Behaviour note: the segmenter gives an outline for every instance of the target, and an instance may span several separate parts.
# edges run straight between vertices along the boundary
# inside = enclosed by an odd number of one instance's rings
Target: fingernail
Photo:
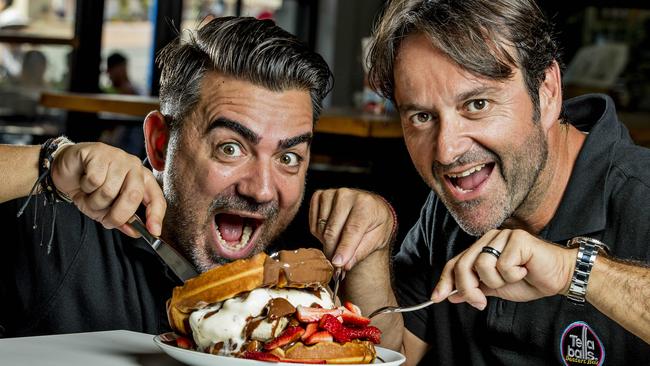
[[[435,288],[432,293],[430,299],[430,300],[434,301],[438,301],[437,300],[440,295],[439,289]]]
[[[332,264],[337,267],[342,265],[343,263],[343,259],[341,255],[340,254],[336,254],[333,258],[332,260]]]

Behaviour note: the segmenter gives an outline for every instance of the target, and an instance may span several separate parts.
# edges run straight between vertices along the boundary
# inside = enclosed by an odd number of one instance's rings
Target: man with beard
[[[250,256],[265,249],[292,220],[302,201],[314,124],[318,119],[323,99],[331,87],[331,72],[322,58],[272,22],[246,18],[222,17],[212,21],[185,40],[177,40],[165,48],[158,60],[162,68],[160,99],[161,109],[150,113],[144,121],[145,146],[153,173],[136,158],[116,148],[96,143],[73,144],[60,137],[41,146],[20,147],[0,146],[0,169],[3,173],[0,194],[0,214],[5,242],[0,267],[0,335],[15,336],[121,329],[160,334],[169,329],[164,305],[174,286],[181,284],[145,242],[125,224],[143,203],[148,231],[173,243],[201,272],[222,263]],[[337,190],[326,203],[330,213],[317,222],[331,222],[327,230],[339,236],[341,241],[376,241],[389,236],[394,224],[389,207],[382,198],[359,190]],[[354,235],[347,234],[343,226],[332,226],[336,221],[354,226]],[[36,180],[43,194],[33,195],[28,191]],[[57,201],[69,197],[75,205]]]
[[[370,56],[370,82],[385,96],[392,99],[399,110],[405,141],[415,167],[432,190],[414,227],[410,230],[393,260],[397,300],[406,307],[432,299],[435,305],[399,316],[383,316],[397,330],[383,333],[383,343],[404,351],[409,365],[514,365],[643,364],[650,358],[650,268],[650,218],[647,209],[650,205],[650,150],[633,145],[626,128],[618,121],[611,98],[603,95],[588,95],[562,102],[561,77],[557,47],[548,22],[533,0],[394,0],[389,3],[375,31]],[[371,271],[381,272],[379,255],[362,260],[346,278],[359,294],[355,301],[372,309],[396,301],[387,283],[372,282]],[[346,263],[350,248],[338,248]]]

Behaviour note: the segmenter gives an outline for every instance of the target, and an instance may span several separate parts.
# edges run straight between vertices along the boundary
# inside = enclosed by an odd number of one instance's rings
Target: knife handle
[[[150,233],[146,228],[145,224],[142,221],[138,216],[134,214],[128,221],[128,225],[139,233],[150,245],[154,244],[157,238]]]

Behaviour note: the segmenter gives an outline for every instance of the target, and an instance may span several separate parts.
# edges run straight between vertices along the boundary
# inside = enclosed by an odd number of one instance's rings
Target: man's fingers
[[[506,281],[501,275],[497,268],[501,260],[501,256],[508,241],[510,234],[510,230],[506,230],[500,231],[494,230],[487,233],[492,237],[490,241],[480,241],[476,244],[480,252],[474,263],[474,269],[478,276],[481,282],[491,288],[499,288],[506,285]]]
[[[434,289],[432,293],[431,299],[435,302],[440,302],[446,299],[451,293],[454,289],[454,279],[453,272],[456,261],[460,258],[457,256],[448,261],[445,265],[442,272],[439,280]]]
[[[144,183],[143,202],[146,207],[146,226],[150,233],[156,236],[161,236],[163,219],[165,215],[167,204],[162,191],[155,178],[149,170],[145,170],[144,175]]]
[[[127,174],[123,181],[121,190],[111,206],[109,213],[105,216],[103,224],[107,227],[118,227],[126,223],[136,212],[140,204],[143,200],[144,193],[143,184],[144,178],[140,169],[132,169]]]

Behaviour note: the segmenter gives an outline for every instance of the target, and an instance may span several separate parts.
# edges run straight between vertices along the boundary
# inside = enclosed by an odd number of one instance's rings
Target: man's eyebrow
[[[499,88],[492,86],[481,86],[476,88],[462,93],[457,96],[457,100],[458,102],[462,102],[476,97],[482,95],[486,93],[495,92],[499,91]]]
[[[210,123],[206,130],[206,134],[214,129],[219,128],[224,128],[229,129],[237,133],[253,144],[258,144],[260,140],[260,136],[253,131],[242,124],[236,121],[223,117],[219,117]]]
[[[312,141],[313,135],[311,132],[309,132],[297,136],[281,140],[278,143],[278,148],[284,150],[305,142],[309,145]]]

